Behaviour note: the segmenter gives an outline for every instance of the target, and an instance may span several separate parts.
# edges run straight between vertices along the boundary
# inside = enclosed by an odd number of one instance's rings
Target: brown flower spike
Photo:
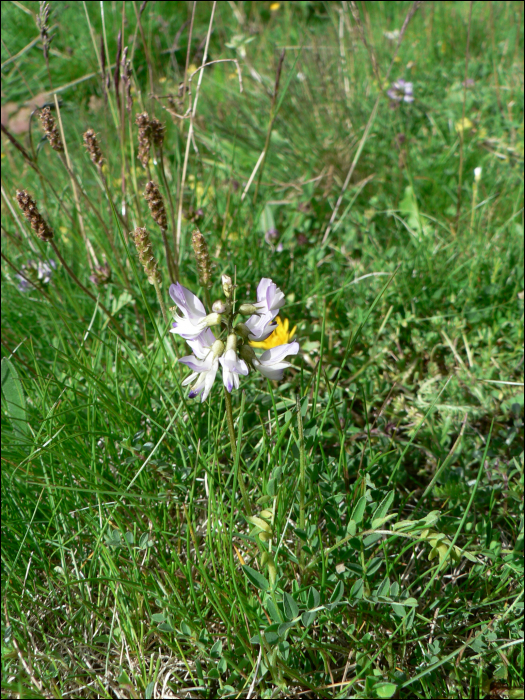
[[[197,263],[199,275],[199,280],[202,286],[207,289],[210,289],[212,285],[211,276],[212,268],[207,243],[202,233],[197,228],[192,234],[192,245]]]
[[[144,112],[137,115],[134,123],[139,127],[138,142],[139,140],[139,148],[138,157],[145,169],[148,165],[151,147],[152,131],[148,113]]]
[[[40,110],[39,117],[42,127],[49,142],[51,147],[57,152],[61,152],[64,150],[60,134],[55,122],[54,118],[49,107],[45,107]]]
[[[26,190],[18,190],[16,196],[18,204],[24,216],[30,223],[31,227],[40,240],[44,242],[49,242],[54,237],[54,233],[40,213],[35,202],[31,197]]]
[[[165,207],[163,199],[158,187],[155,182],[151,181],[147,183],[144,195],[149,207],[152,217],[162,230],[167,230],[167,219]]]
[[[139,259],[144,268],[147,277],[150,284],[161,283],[161,276],[159,271],[157,262],[153,254],[151,242],[149,235],[145,227],[137,227],[132,233],[135,245],[138,253]]]
[[[158,148],[162,147],[164,139],[165,128],[161,121],[153,117],[150,121],[150,125],[152,138],[154,145]]]
[[[102,167],[103,158],[101,150],[95,133],[93,129],[88,129],[83,135],[84,144],[90,156],[93,163],[99,167]]]

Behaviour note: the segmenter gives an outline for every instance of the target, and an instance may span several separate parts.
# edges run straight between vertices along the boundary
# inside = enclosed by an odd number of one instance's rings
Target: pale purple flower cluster
[[[405,81],[404,79],[397,79],[392,85],[387,92],[388,97],[395,102],[399,102],[403,101],[409,103],[414,102],[413,89],[413,83]]]
[[[240,375],[247,376],[250,366],[269,379],[280,380],[290,363],[284,360],[285,356],[297,354],[300,346],[296,341],[269,349],[258,358],[247,341],[264,341],[276,327],[274,320],[285,301],[284,294],[270,278],[262,278],[257,289],[257,302],[252,305],[241,305],[240,312],[251,314],[247,321],[232,327],[234,313],[229,300],[213,307],[224,308],[224,312],[207,314],[201,301],[189,290],[178,283],[170,285],[170,294],[180,313],[174,315],[175,319],[171,332],[178,334],[187,341],[193,351],[192,355],[181,358],[179,362],[187,365],[193,372],[184,380],[183,385],[193,384],[189,394],[190,399],[199,396],[201,401],[205,401],[211,391],[218,369],[221,364],[224,385],[228,392],[239,388]],[[225,326],[227,332],[226,343],[216,338],[209,326]],[[231,279],[223,278],[225,293],[231,286]]]
[[[18,281],[18,287],[20,291],[24,292],[34,288],[30,281],[35,285],[47,285],[51,280],[53,273],[56,268],[56,263],[53,259],[49,259],[49,262],[40,260],[36,261],[32,260],[28,260],[21,268],[22,274],[15,275]]]

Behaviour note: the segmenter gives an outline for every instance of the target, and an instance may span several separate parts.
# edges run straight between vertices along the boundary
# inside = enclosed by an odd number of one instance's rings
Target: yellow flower
[[[252,347],[262,348],[266,350],[272,348],[285,344],[291,341],[295,334],[297,325],[289,332],[289,320],[285,318],[283,322],[278,315],[276,319],[277,327],[273,332],[265,341],[249,342]]]
[[[280,3],[278,2],[274,2],[270,4],[270,8],[269,8],[271,12],[277,11],[280,7]],[[272,347],[274,346],[269,346]]]
[[[471,120],[467,117],[465,117],[456,122],[455,127],[457,133],[461,133],[467,130],[470,130],[473,126],[473,124]]]

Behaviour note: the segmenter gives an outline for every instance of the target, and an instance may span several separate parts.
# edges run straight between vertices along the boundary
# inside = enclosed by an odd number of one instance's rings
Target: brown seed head
[[[39,111],[39,117],[42,127],[49,142],[54,151],[61,152],[64,150],[60,134],[55,122],[54,118],[49,107],[45,107]]]
[[[148,113],[144,112],[137,115],[135,121],[136,124],[139,128],[138,140],[139,142],[139,148],[138,157],[145,169],[147,167],[149,160],[151,145],[152,133],[150,121]]]
[[[54,233],[40,213],[35,202],[31,197],[26,190],[18,190],[16,196],[18,204],[23,214],[28,221],[36,235],[44,242],[48,242],[54,237]]]
[[[93,129],[88,129],[83,135],[84,144],[90,156],[93,163],[99,167],[101,167],[103,161],[103,157],[101,151],[96,135]]]
[[[199,280],[202,286],[208,289],[212,286],[211,276],[212,268],[207,244],[205,238],[197,228],[192,234],[192,245],[197,263],[199,276]]]
[[[162,147],[164,139],[165,131],[165,127],[159,119],[153,118],[150,121],[151,132],[154,145],[159,148]]]
[[[157,262],[152,251],[152,247],[149,235],[145,227],[137,227],[132,233],[135,245],[138,253],[139,259],[144,268],[147,277],[150,284],[159,283],[161,282],[161,276],[159,271]]]
[[[149,207],[152,217],[161,228],[165,230],[167,229],[167,219],[165,207],[163,199],[158,187],[153,181],[147,183],[144,195]]]

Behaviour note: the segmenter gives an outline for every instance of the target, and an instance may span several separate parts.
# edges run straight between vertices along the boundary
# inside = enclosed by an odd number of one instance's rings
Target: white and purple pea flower
[[[414,101],[413,88],[413,83],[400,78],[393,83],[387,92],[388,97],[394,102],[402,102],[410,103]]]
[[[227,337],[226,344],[216,338],[209,326],[220,325],[223,319],[220,313],[207,314],[204,306],[197,296],[179,283],[170,285],[170,295],[177,306],[179,313],[173,314],[175,319],[171,332],[179,335],[187,341],[193,351],[191,355],[182,358],[178,361],[186,365],[193,371],[183,382],[184,386],[193,383],[189,394],[190,398],[200,397],[201,402],[205,401],[211,390],[220,364],[222,368],[224,386],[228,392],[239,388],[240,375],[247,376],[250,366],[269,379],[280,380],[286,368],[292,365],[283,358],[299,353],[299,343],[295,341],[269,349],[258,358],[246,341],[261,341],[266,339],[276,327],[274,320],[285,301],[284,294],[270,278],[262,278],[257,289],[257,301],[253,306],[253,313],[244,324],[238,324]],[[238,354],[236,333],[241,337],[243,343]]]

